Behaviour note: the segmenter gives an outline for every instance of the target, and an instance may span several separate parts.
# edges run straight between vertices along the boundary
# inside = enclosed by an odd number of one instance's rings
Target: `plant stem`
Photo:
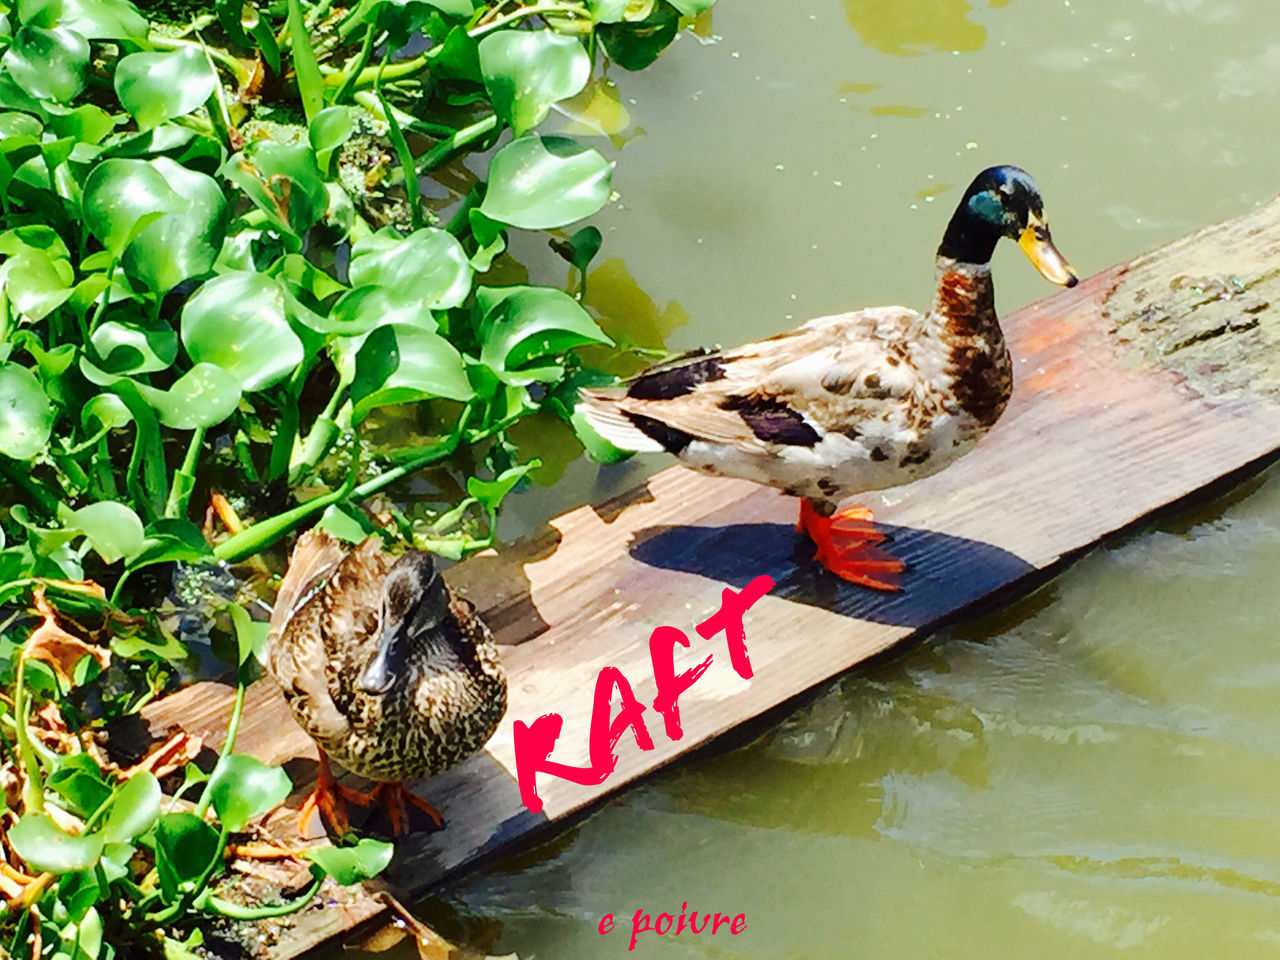
[[[210,894],[206,899],[205,906],[217,913],[232,919],[244,921],[251,921],[289,915],[307,906],[314,898],[323,884],[323,877],[315,880],[302,895],[286,904],[255,908],[248,907],[223,900]]]
[[[435,145],[418,159],[418,172],[422,173],[431,170],[447,161],[455,153],[495,130],[499,123],[497,115],[493,114],[457,131]]]
[[[206,431],[206,427],[197,427],[192,433],[183,463],[178,472],[174,475],[164,513],[166,519],[185,516],[195,481],[195,471],[199,453],[202,448]]]
[[[388,65],[382,75],[383,82],[394,82],[415,75],[428,67],[430,63],[428,53],[423,53],[413,58]],[[366,87],[373,86],[379,78],[380,67],[366,67],[355,74],[354,79],[349,79],[345,71],[334,72],[324,78],[324,85],[329,86],[341,85],[345,89],[349,83],[356,87]]]
[[[467,32],[473,37],[478,37],[518,20],[533,16],[540,16],[547,13],[557,13],[589,19],[589,15],[580,6],[554,2],[550,2],[521,8],[476,27]]]
[[[30,707],[28,691],[25,686],[24,673],[26,659],[25,650],[19,654],[15,680],[14,701],[15,733],[24,772],[24,780],[22,794],[25,813],[40,812],[44,810],[43,795],[43,782],[28,726]]]
[[[342,83],[332,102],[337,103],[342,103],[355,87],[359,76],[368,63],[377,33],[375,25],[371,24],[367,28],[361,48],[357,57],[344,68],[341,74],[342,78]]]
[[[247,686],[238,669],[237,674],[237,687],[232,710],[228,723],[226,736],[220,752],[218,764],[231,754],[237,737],[245,700]],[[215,779],[211,776],[206,783],[199,800],[193,811],[196,816],[203,818],[212,800],[212,787]],[[217,763],[213,770],[217,771]]]

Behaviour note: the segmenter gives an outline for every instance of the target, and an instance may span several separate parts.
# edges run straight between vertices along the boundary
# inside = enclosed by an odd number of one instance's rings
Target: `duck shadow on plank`
[[[820,566],[813,558],[814,546],[791,525],[775,523],[744,523],[715,527],[693,526],[657,526],[637,531],[629,549],[633,558],[650,566],[696,574],[740,589],[761,573],[775,579],[774,595],[872,622],[914,628],[926,627],[952,617],[972,603],[1036,571],[1032,565],[1009,551],[983,542],[916,528],[877,523],[888,538],[880,545],[906,564],[906,570],[897,578],[903,589],[893,594],[845,582]]]

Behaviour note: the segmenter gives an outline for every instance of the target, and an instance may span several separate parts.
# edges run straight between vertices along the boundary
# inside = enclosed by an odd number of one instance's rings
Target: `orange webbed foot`
[[[442,815],[432,804],[405,788],[401,782],[381,782],[372,792],[371,796],[385,807],[394,836],[409,832],[409,805],[418,808],[432,821],[435,829],[443,829],[444,823]]]
[[[350,827],[346,804],[368,805],[374,802],[376,792],[363,793],[341,785],[334,776],[326,754],[321,750],[316,786],[299,810],[298,829],[300,834],[307,836],[310,830],[312,817],[317,813],[321,816],[326,829],[339,836],[348,832]]]
[[[828,570],[847,581],[881,591],[895,592],[901,589],[895,578],[906,568],[904,563],[876,545],[885,539],[885,534],[874,526],[874,514],[869,508],[858,506],[848,508],[829,517],[820,515],[809,500],[802,500],[797,528],[812,539],[816,547],[815,558]]]

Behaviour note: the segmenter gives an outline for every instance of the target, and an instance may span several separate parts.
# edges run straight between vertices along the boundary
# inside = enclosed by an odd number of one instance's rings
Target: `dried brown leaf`
[[[72,672],[83,657],[92,656],[103,669],[109,664],[109,653],[106,649],[89,644],[69,633],[58,624],[56,612],[45,597],[44,586],[40,585],[33,591],[36,610],[44,619],[28,638],[23,651],[25,657],[41,660],[49,665],[63,682],[70,684]]]
[[[204,741],[202,737],[192,735],[180,730],[140,761],[122,772],[123,777],[128,778],[142,771],[150,771],[156,778],[161,778],[195,760],[203,748]]]

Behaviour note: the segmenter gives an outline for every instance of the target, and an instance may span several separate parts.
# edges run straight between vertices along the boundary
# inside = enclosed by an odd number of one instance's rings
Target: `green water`
[[[663,773],[616,798],[547,847],[459,882],[425,910],[449,933],[525,959],[662,958],[1274,958],[1280,951],[1280,598],[1280,479],[1264,479],[1234,498],[1095,552],[1038,595],[990,619],[955,630],[900,658],[848,675],[753,744]],[[615,77],[631,124],[619,133],[618,202],[598,217],[613,271],[601,275],[596,295],[660,328],[688,316],[667,338],[671,347],[746,340],[824,313],[887,303],[928,305],[935,245],[960,191],[980,167],[1017,162],[1039,179],[1057,243],[1083,275],[1268,199],[1280,188],[1280,6],[1272,0],[721,0],[712,20],[713,44],[686,34],[651,72]],[[527,494],[503,523],[509,537],[559,511],[629,485],[667,461],[657,457],[606,470],[575,463],[556,487]],[[647,937],[628,955],[624,916],[680,910],[680,906],[748,916],[743,935]],[[1051,291],[1008,244],[995,261],[1000,309],[1008,311]],[[595,928],[603,913],[618,914],[620,928],[603,938]],[[533,249],[521,252],[536,272],[553,266]]]

